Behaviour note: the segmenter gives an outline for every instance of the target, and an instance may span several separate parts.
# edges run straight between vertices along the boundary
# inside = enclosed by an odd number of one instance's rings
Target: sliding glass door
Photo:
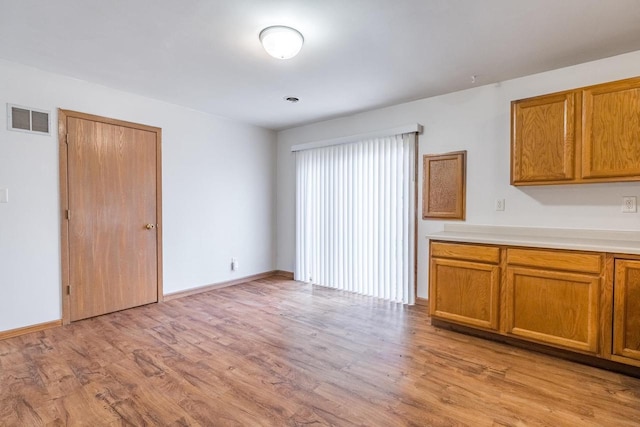
[[[409,304],[414,304],[415,198],[415,156],[416,134],[409,133],[320,148],[314,148],[296,152],[296,256],[295,279],[302,281]]]

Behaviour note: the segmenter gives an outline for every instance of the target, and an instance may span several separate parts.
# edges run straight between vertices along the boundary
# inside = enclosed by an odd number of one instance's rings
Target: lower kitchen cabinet
[[[615,263],[614,295],[613,312],[613,358],[617,361],[640,366],[640,260],[617,259]]]
[[[640,367],[640,256],[597,252],[441,241],[431,240],[430,245],[429,299],[430,312],[435,324],[441,322],[485,331],[493,335],[550,346],[580,355],[575,358],[582,360],[587,356],[625,364],[631,367]]]
[[[589,275],[521,267],[507,267],[507,279],[505,285],[505,299],[506,323],[505,332],[510,335],[541,343],[592,353],[598,353],[599,323],[599,309],[598,298],[600,287],[600,277]]]
[[[430,300],[431,305],[430,310],[433,316],[467,325],[493,330],[498,330],[498,312],[500,269],[495,265],[459,260],[432,258],[431,265],[431,286],[433,290]]]

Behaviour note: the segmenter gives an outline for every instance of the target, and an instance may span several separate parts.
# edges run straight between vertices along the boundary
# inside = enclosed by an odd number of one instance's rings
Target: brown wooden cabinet
[[[599,252],[535,248],[431,240],[430,245],[429,306],[434,325],[461,326],[460,330],[475,329],[489,336],[502,336],[506,339],[524,341],[564,350],[563,354],[578,353],[581,361],[600,359],[640,367],[640,255],[628,255]]]
[[[566,92],[517,101],[512,104],[512,184],[529,183],[540,183],[573,180],[575,172],[575,102],[576,94],[572,92]]]
[[[430,312],[432,316],[466,325],[496,331],[498,330],[498,313],[500,270],[498,265],[499,259],[499,249],[495,247],[442,243],[433,243],[431,247],[430,280]]]
[[[589,87],[582,90],[583,105],[582,158],[582,178],[586,180],[612,178],[616,180],[628,179],[633,180],[640,180],[640,78]]]
[[[640,77],[602,84],[512,102],[511,141],[511,184],[516,185],[534,185],[626,181],[640,181]]]
[[[508,248],[507,254],[506,280],[504,284],[505,333],[532,341],[595,354],[599,352],[599,330],[600,308],[599,299],[601,280],[600,273],[601,255],[572,252],[526,249],[514,249]]]
[[[640,366],[640,260],[633,260],[617,259],[615,263],[613,325],[613,345],[612,358],[617,361]]]

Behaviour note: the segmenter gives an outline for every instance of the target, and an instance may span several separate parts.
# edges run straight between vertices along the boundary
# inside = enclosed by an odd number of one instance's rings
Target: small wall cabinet
[[[640,181],[640,77],[531,98],[513,101],[511,105],[511,185],[535,185],[627,181]]]
[[[623,255],[580,251],[464,243],[430,240],[429,300],[431,316],[436,320],[457,324],[506,336],[640,367],[640,260],[640,256],[628,256],[634,259],[622,259]]]

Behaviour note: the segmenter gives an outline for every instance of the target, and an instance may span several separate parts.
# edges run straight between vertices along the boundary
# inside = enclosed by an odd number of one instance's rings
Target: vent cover
[[[48,111],[41,110],[9,104],[7,104],[7,122],[9,130],[20,131],[46,135],[50,134],[50,112]]]

